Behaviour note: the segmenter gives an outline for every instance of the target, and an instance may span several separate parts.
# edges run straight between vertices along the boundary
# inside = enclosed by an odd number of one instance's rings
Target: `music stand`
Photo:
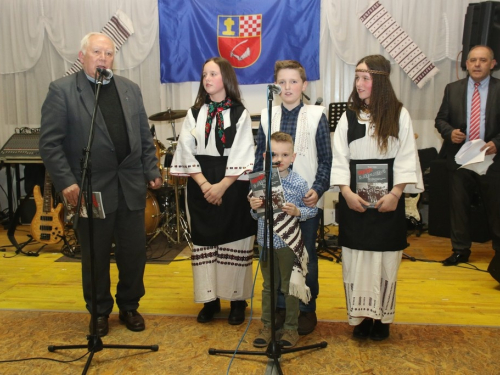
[[[265,217],[268,224],[267,228],[264,232],[264,245],[261,256],[264,260],[268,255],[270,264],[270,277],[271,291],[270,295],[271,303],[271,339],[265,352],[257,351],[246,351],[222,350],[211,348],[208,351],[210,355],[221,354],[231,354],[254,355],[259,356],[264,355],[268,357],[277,370],[279,375],[283,374],[280,366],[279,359],[283,354],[318,348],[324,348],[328,345],[326,341],[311,345],[293,348],[282,348],[280,342],[276,340],[275,311],[275,291],[278,285],[275,283],[274,266],[273,242],[272,238],[267,242],[267,234],[272,237],[274,224],[272,197],[271,185],[272,161],[272,156],[270,148],[270,141],[268,141],[266,148],[266,156],[264,162],[264,167],[266,179],[265,200]],[[268,137],[270,140],[271,130],[273,92],[279,94],[281,91],[277,85],[268,85]],[[269,242],[267,253],[265,246]]]
[[[337,246],[332,247],[328,245],[325,236],[325,231],[324,216],[323,213],[320,217],[318,241],[317,249],[318,257],[328,260],[332,261],[335,259],[336,263],[340,263],[342,261],[341,256],[341,248]],[[333,258],[321,254],[321,252],[329,253]]]
[[[338,122],[340,119],[343,113],[346,111],[348,102],[335,102],[329,104],[329,108],[328,113],[329,120],[330,132],[335,132]]]
[[[86,186],[87,195],[85,199],[88,219],[89,231],[90,255],[91,277],[91,319],[92,325],[91,334],[87,336],[88,345],[62,345],[64,346],[49,345],[48,349],[51,353],[58,349],[76,349],[87,348],[90,354],[85,365],[82,375],[86,374],[95,353],[107,348],[120,349],[145,349],[154,351],[158,351],[158,345],[143,346],[141,345],[105,345],[97,333],[97,315],[96,296],[95,273],[95,259],[93,229],[93,201],[91,175],[91,171],[90,152],[94,136],[94,130],[95,116],[97,111],[99,95],[103,79],[103,75],[101,72],[98,79],[96,80],[97,84],[95,96],[95,101],[90,128],[90,132],[87,147],[83,149],[82,176],[81,188],[79,194],[78,201],[74,218],[74,229],[76,230],[78,225],[80,213],[80,209],[84,188]]]

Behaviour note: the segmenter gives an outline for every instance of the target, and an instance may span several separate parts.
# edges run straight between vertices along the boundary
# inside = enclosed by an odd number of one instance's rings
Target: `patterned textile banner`
[[[108,22],[101,31],[104,34],[108,36],[115,42],[116,48],[117,53],[121,47],[126,41],[134,32],[134,30],[132,22],[128,16],[119,9],[114,16]],[[66,76],[77,72],[82,69],[82,65],[79,59],[77,59],[70,69],[63,75]]]
[[[203,63],[210,57],[221,56],[227,59],[235,69],[240,84],[273,83],[274,64],[276,60],[291,59],[298,60],[305,68],[308,80],[319,80],[319,40],[320,18],[320,0],[210,0],[159,0],[159,29],[162,83],[199,81]]]
[[[418,87],[421,88],[439,71],[428,59],[401,27],[397,23],[383,6],[377,1],[365,11],[360,18],[362,22],[368,29],[378,40],[384,48],[390,55],[401,67]]]

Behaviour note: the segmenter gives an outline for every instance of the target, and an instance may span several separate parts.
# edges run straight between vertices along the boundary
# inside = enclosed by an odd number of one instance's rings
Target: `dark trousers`
[[[113,308],[114,301],[110,289],[110,254],[113,249],[117,267],[119,273],[116,294],[116,303],[121,310],[130,310],[138,308],[140,299],[145,293],[143,279],[146,260],[146,242],[144,210],[129,211],[124,200],[120,200],[118,211],[106,215],[106,219],[94,219],[93,231],[94,241],[94,257],[97,315],[109,315]],[[88,311],[92,312],[91,296],[92,288],[90,254],[89,229],[88,220],[81,218],[78,225],[78,238],[81,246],[82,258],[82,280],[84,297]],[[114,242],[115,248],[111,249]]]
[[[500,251],[500,171],[489,171],[484,175],[479,175],[472,171],[462,168],[454,171],[450,171],[450,207],[451,229],[450,235],[453,248],[456,251],[466,250],[471,248],[470,224],[472,199],[475,191],[478,189],[483,202],[492,239],[492,246],[495,251]]]

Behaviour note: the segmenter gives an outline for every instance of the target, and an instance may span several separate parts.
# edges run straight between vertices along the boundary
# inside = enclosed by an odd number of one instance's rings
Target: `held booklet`
[[[101,192],[93,192],[92,195],[93,202],[92,209],[94,219],[104,219],[106,216],[103,207]],[[72,219],[76,212],[76,207],[68,203],[63,195],[61,194],[63,198],[64,202],[65,209],[65,219],[67,223]],[[88,218],[86,206],[83,203],[80,208],[80,217],[84,218]],[[84,192],[83,196],[86,196],[86,193]]]
[[[381,198],[389,192],[388,185],[388,164],[356,164],[356,192],[363,200],[370,202],[369,208],[374,208],[375,203]]]
[[[271,176],[271,191],[272,199],[273,213],[277,213],[282,212],[282,206],[286,203],[284,195],[284,191],[281,182],[280,176],[277,168],[273,168]],[[258,172],[252,173],[249,176],[253,196],[261,198],[264,203],[257,211],[257,216],[265,216],[265,198],[266,182],[265,171]]]

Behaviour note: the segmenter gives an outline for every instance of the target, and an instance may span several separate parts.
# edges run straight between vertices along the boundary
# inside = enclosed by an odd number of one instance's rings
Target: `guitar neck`
[[[52,206],[52,183],[51,178],[47,170],[45,173],[44,191],[43,200],[43,211],[46,213],[51,212]]]

